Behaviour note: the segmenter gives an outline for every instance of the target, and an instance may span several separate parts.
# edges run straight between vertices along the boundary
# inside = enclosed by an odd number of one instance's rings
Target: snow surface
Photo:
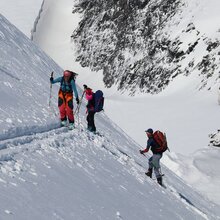
[[[217,187],[219,183],[217,164],[219,156],[218,149],[208,148],[206,142],[195,147],[191,142],[187,142],[195,153],[188,156],[177,154],[176,146],[172,148],[173,152],[164,156],[164,162],[180,176],[185,177],[193,186],[199,188],[203,193],[203,197],[164,166],[162,168],[167,189],[160,188],[154,181],[145,178],[143,174],[147,167],[147,159],[137,153],[141,146],[134,142],[103,114],[97,115],[97,126],[103,136],[93,136],[84,131],[85,125],[85,107],[81,108],[80,125],[75,131],[69,131],[65,128],[58,128],[57,111],[56,104],[57,86],[53,87],[52,108],[48,109],[49,89],[48,81],[50,73],[53,69],[56,75],[60,75],[63,71],[38,48],[1,16],[0,25],[1,67],[0,72],[1,76],[0,111],[1,116],[0,127],[1,131],[0,142],[0,170],[1,198],[5,201],[0,204],[0,219],[144,219],[219,219],[219,206],[207,200],[206,196],[216,202],[220,202]],[[198,103],[205,108],[205,113],[201,117],[215,118],[217,128],[216,99],[215,94],[204,92],[196,92],[189,86],[186,91],[183,85],[179,90],[175,87],[182,82],[180,78],[162,94],[158,96],[140,95],[134,99],[125,96],[121,97],[114,89],[106,91],[106,109],[108,114],[112,113],[112,118],[118,117],[118,109],[120,109],[122,120],[116,123],[134,128],[136,135],[146,128],[145,120],[136,120],[139,115],[153,115],[150,120],[154,121],[153,112],[149,112],[148,101],[154,102],[156,107],[161,107],[161,101],[167,98],[172,103],[174,108],[179,107],[176,118],[181,115],[180,121],[187,124],[186,119],[190,114],[191,107]],[[63,57],[59,62],[63,68],[77,69],[81,74],[77,81],[81,83],[85,82],[97,89],[100,85],[101,74],[96,78],[90,72],[72,63],[73,57],[70,45],[70,40],[63,40],[63,45],[57,45],[60,50],[54,49],[56,45],[51,39],[51,46],[53,46],[54,60],[58,51]],[[181,133],[175,132],[175,137],[171,137],[167,131],[170,140],[175,138],[180,145],[181,137],[185,138],[190,132],[184,131],[192,131],[190,126]],[[60,1],[56,1],[60,9],[55,12],[63,11],[61,5],[70,10],[73,1],[65,1],[65,5]],[[202,119],[198,116],[196,137],[201,138]],[[130,118],[126,117],[134,103],[138,103]],[[56,14],[58,19],[57,29],[65,17]],[[143,148],[145,144],[145,137],[144,132],[139,140]],[[165,127],[165,132],[170,127],[169,123]],[[177,106],[173,103],[180,98]],[[145,100],[146,104],[141,103],[141,99]],[[187,108],[181,109],[181,104]],[[167,116],[173,116],[171,111]],[[162,127],[158,120],[158,127]],[[122,111],[127,104],[128,108]],[[173,122],[177,128],[178,123]],[[95,78],[94,83],[90,81]],[[195,111],[194,116],[199,112]],[[133,126],[128,125],[133,122]]]
[[[220,219],[218,212],[219,208],[200,195],[170,171],[164,167],[167,177],[165,181],[167,189],[162,188],[153,180],[144,177],[146,158],[136,153],[141,148],[120,129],[103,113],[97,115],[97,126],[102,134],[96,135],[86,132],[85,105],[84,102],[77,120],[77,128],[72,131],[67,128],[58,128],[56,111],[46,108],[47,104],[49,77],[46,73],[52,68],[58,72],[60,68],[27,38],[5,19],[2,15],[0,21],[0,45],[2,49],[1,63],[4,63],[4,68],[0,69],[1,77],[1,118],[6,120],[0,122],[1,133],[0,142],[0,188],[2,201],[0,205],[0,219],[83,219],[184,219]],[[56,100],[52,99],[52,105],[56,106]]]

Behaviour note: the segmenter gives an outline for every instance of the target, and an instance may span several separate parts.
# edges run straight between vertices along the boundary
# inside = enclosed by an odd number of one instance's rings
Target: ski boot
[[[68,126],[70,130],[73,130],[75,127],[74,123],[69,123],[69,126]]]
[[[61,121],[61,127],[65,127],[67,125],[67,121],[66,120],[62,120],[64,121]]]
[[[90,126],[86,129],[89,131],[94,134],[96,134],[96,129]]]
[[[91,132],[92,131],[92,127],[90,125],[89,127],[88,125],[87,130]]]
[[[162,186],[163,186],[162,181],[162,177],[158,177],[157,180],[158,184]]]
[[[145,175],[146,175],[151,178],[152,178],[152,168],[150,168],[149,167],[148,172],[145,173]]]

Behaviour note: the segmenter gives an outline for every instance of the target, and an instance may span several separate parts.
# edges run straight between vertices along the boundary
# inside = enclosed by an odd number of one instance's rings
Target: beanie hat
[[[93,97],[93,93],[91,89],[87,87],[86,92],[86,98],[89,102],[90,99],[91,101]]]

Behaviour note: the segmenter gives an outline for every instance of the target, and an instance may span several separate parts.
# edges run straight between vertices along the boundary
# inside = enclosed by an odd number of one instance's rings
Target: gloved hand
[[[146,148],[145,150],[139,150],[140,153],[143,154],[148,152],[150,150]]]
[[[79,106],[79,98],[77,96],[76,101]]]
[[[50,82],[54,81],[53,80],[53,77],[50,77]]]
[[[140,154],[144,154],[144,150],[139,150]]]

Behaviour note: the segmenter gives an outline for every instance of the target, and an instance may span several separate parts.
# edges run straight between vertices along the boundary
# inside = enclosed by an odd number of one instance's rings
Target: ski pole
[[[85,91],[83,91],[82,95],[79,101],[79,105],[77,106],[78,108],[76,112],[76,114],[78,121],[78,126],[80,126],[79,113],[79,112],[82,102],[83,96],[84,98]]]
[[[82,95],[79,101],[79,105],[78,103],[77,107],[75,111],[75,115],[78,115],[79,113],[79,112],[81,105],[83,97],[84,97],[85,91],[83,91]]]
[[[147,156],[143,153],[140,153],[145,157]]]
[[[50,81],[50,89],[49,102],[49,108],[51,106],[51,102],[52,94],[52,83]],[[53,77],[53,71],[51,74],[51,77]]]

